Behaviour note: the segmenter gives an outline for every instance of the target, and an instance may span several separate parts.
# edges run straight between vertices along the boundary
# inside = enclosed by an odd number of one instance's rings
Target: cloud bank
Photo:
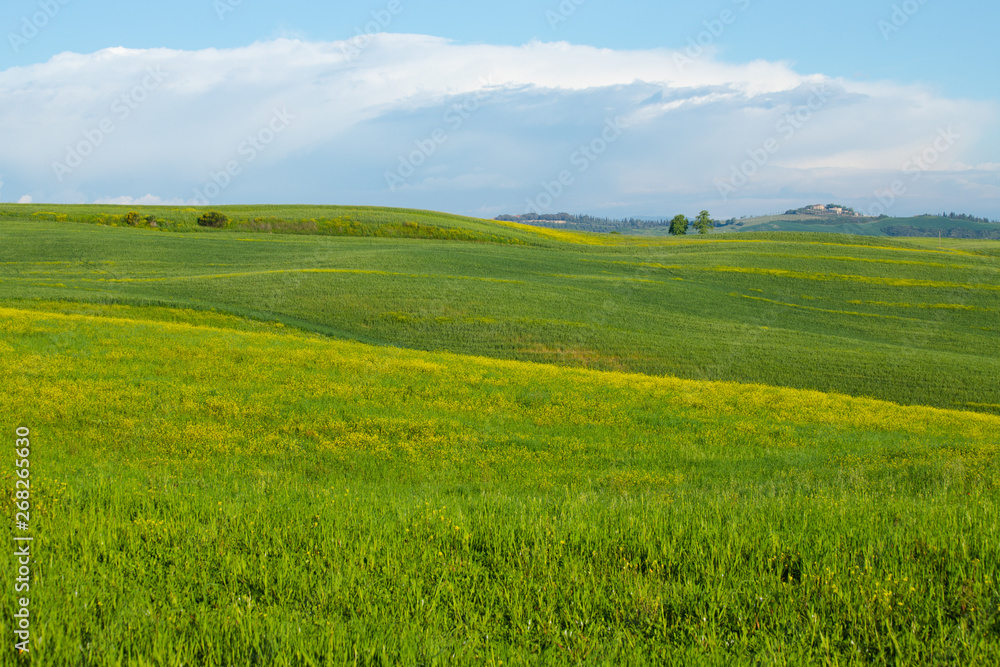
[[[901,214],[949,208],[1000,217],[1000,167],[979,146],[999,124],[996,104],[944,98],[923,87],[852,81],[798,73],[784,62],[722,63],[710,53],[693,60],[671,50],[617,51],[560,43],[531,43],[519,47],[456,44],[430,36],[382,34],[349,42],[313,43],[282,39],[229,50],[108,49],[92,54],[63,53],[43,64],[0,71],[0,170],[6,181],[0,197],[56,202],[159,203],[346,203],[432,208],[487,217],[531,209],[617,215],[664,215],[701,208],[726,216],[830,201]]]

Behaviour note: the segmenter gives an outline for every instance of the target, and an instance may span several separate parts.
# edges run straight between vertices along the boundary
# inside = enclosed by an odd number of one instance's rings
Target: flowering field
[[[751,384],[698,381],[367,345],[222,313],[149,305],[24,301],[0,307],[0,408],[11,445],[18,425],[32,429],[33,665],[620,664],[677,663],[989,664],[1000,652],[999,416]],[[12,587],[5,585],[0,600],[4,627],[12,627]],[[4,549],[0,569],[15,571],[15,558]],[[39,282],[53,281],[52,268],[39,267]],[[13,467],[0,472],[13,490]],[[105,265],[110,280],[128,277]],[[13,501],[3,509],[13,523]]]
[[[197,209],[142,208],[140,212],[175,225],[144,229],[116,227],[123,207],[26,207],[0,206],[0,304],[26,308],[39,299],[103,304],[158,305],[217,311],[367,343],[595,369],[782,386],[871,397],[902,403],[1000,414],[1000,349],[997,324],[1000,313],[1000,253],[997,242],[878,239],[827,234],[751,234],[663,239],[581,234],[414,211],[328,207],[243,207],[226,209],[234,219],[284,220],[286,233],[242,233],[238,229],[206,230],[196,226]],[[298,233],[312,220],[336,220],[386,236],[323,236]],[[399,230],[429,230],[427,238],[391,238]]]
[[[913,663],[989,665],[1000,652],[1000,382],[1000,250],[991,242],[870,239],[818,234],[753,234],[680,239],[642,239],[542,230],[418,211],[316,207],[233,207],[230,229],[199,229],[196,209],[142,209],[146,228],[123,228],[115,207],[0,207],[0,415],[12,447],[19,428],[30,430],[30,661],[36,665],[629,664]],[[19,481],[28,465],[0,469],[11,498],[3,510],[18,537]],[[4,627],[15,627],[20,592],[5,583],[0,599]],[[4,572],[20,572],[21,558],[8,549],[0,557]]]

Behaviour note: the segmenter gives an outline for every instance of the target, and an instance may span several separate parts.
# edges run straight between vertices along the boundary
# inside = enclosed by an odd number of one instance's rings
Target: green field
[[[32,655],[0,652],[0,663],[49,665],[632,664],[992,664],[1000,650],[1000,442],[998,335],[1000,248],[996,243],[788,234],[649,239],[564,233],[416,211],[306,207],[228,209],[230,229],[198,229],[196,210],[136,209],[158,226],[128,229],[113,207],[0,207],[0,408],[12,450],[17,426],[31,429]],[[16,596],[9,576],[0,603],[5,628],[12,627]],[[14,465],[3,470],[11,526],[16,510]],[[5,573],[18,567],[9,548],[0,559]]]
[[[803,214],[785,214],[753,217],[740,219],[736,224],[718,228],[718,232],[762,232],[771,231],[794,232],[821,232],[871,236],[909,237],[944,238],[964,238],[988,240],[1000,240],[1000,224],[954,219],[936,215],[925,215],[910,217],[865,218],[861,219],[848,216],[822,216]],[[644,233],[667,234],[665,230],[656,230]]]
[[[901,403],[1000,412],[1000,349],[996,346],[1000,308],[1000,244],[954,240],[937,249],[937,240],[896,240],[828,235],[751,235],[649,240],[555,232],[426,213],[371,211],[366,222],[372,229],[405,229],[410,220],[426,229],[467,229],[467,235],[502,238],[502,242],[311,234],[243,234],[227,230],[180,233],[54,222],[0,222],[0,305],[38,299],[213,309],[374,344],[698,379],[749,382],[875,397]],[[321,216],[318,209],[234,210],[230,216],[288,217],[287,227],[301,227],[301,215]],[[197,211],[176,213],[194,231]],[[327,218],[348,217],[353,209],[330,209]]]

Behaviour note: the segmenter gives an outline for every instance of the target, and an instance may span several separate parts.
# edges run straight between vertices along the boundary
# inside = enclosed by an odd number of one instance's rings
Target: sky
[[[665,217],[707,209],[717,218],[773,213],[814,203],[841,203],[872,214],[907,215],[947,210],[1000,219],[1000,54],[1000,3],[968,0],[844,0],[836,3],[777,0],[716,0],[705,2],[567,0],[484,2],[384,0],[349,3],[251,0],[177,0],[166,4],[106,0],[5,0],[0,18],[0,201],[18,202],[220,205],[241,203],[382,205],[431,209],[484,217],[525,212]]]

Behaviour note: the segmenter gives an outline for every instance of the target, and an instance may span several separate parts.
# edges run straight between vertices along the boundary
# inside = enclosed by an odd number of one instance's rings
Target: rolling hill
[[[773,387],[682,380],[370,346],[210,312],[129,306],[34,305],[29,309],[0,307],[0,410],[31,442],[32,610],[37,664],[320,664],[330,656],[347,656],[361,664],[460,662],[637,664],[685,659],[697,662],[934,661],[971,664],[997,654],[998,444],[1000,417]],[[0,558],[6,573],[19,567],[10,548]],[[12,625],[13,602],[4,592],[3,621]]]
[[[655,239],[564,232],[421,212],[341,209],[229,209],[230,218],[272,218],[272,234],[197,228],[197,210],[155,210],[141,213],[169,219],[155,230],[38,220],[40,211],[10,207],[0,210],[0,281],[3,303],[22,306],[34,300],[169,306],[221,311],[374,344],[696,379],[734,381],[826,391],[949,408],[1000,411],[1000,358],[996,343],[1000,293],[995,242],[881,239],[823,234],[751,234]],[[42,215],[96,219],[108,209],[48,207]],[[304,229],[316,219],[341,221],[324,229]]]
[[[603,664],[988,664],[1000,650],[1000,398],[996,324],[1000,303],[1000,249],[994,242],[761,233],[668,239],[591,235],[413,211],[327,207],[228,207],[229,229],[199,229],[195,209],[139,209],[126,225],[127,208],[0,206],[0,413],[18,461],[0,473],[12,494],[3,509],[15,536],[32,536],[29,566],[33,665]],[[15,627],[13,585],[0,593],[4,627]],[[0,569],[14,573],[23,564],[11,548],[0,553]]]
[[[819,216],[796,214],[743,218],[730,225],[720,227],[717,231],[730,232],[763,231],[825,232],[858,235],[899,237],[958,238],[988,240],[1000,240],[1000,224],[953,219],[948,217],[932,215],[909,217],[866,218],[861,219],[844,216]]]

